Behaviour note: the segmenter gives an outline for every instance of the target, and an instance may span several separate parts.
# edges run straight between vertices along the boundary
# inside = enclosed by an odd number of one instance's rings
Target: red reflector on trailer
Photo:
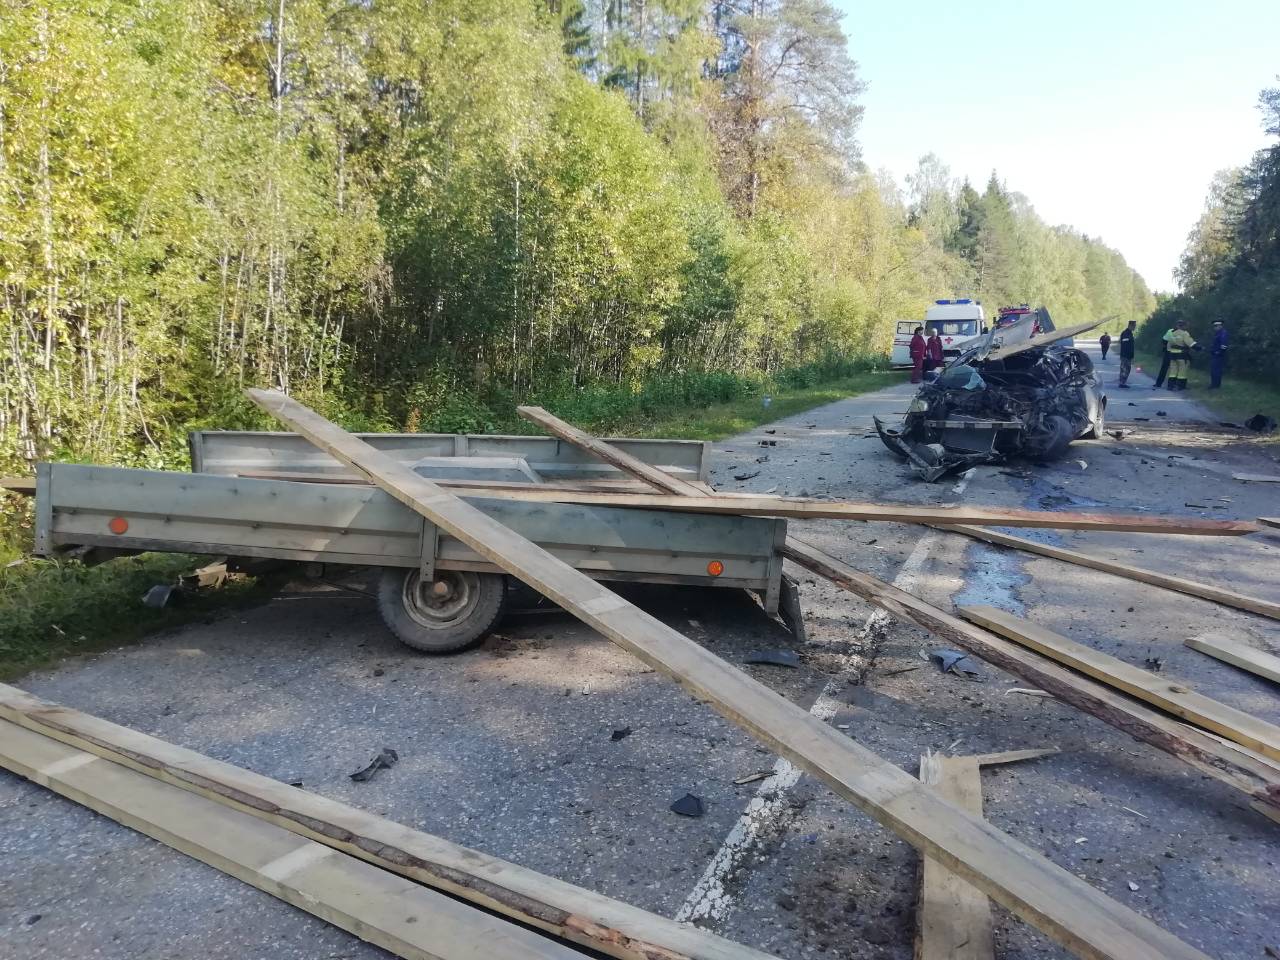
[[[112,534],[121,535],[127,532],[129,528],[128,522],[125,518],[117,516],[112,518],[107,525]]]
[[[710,576],[717,577],[723,573],[724,569],[724,565],[721,561],[713,560],[707,564],[707,571]]]

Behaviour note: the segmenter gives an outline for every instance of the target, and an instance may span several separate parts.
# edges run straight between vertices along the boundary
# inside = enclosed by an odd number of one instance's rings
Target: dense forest
[[[1150,349],[1157,349],[1160,336],[1179,319],[1186,320],[1193,336],[1208,343],[1213,320],[1222,319],[1230,335],[1229,362],[1233,370],[1264,375],[1274,383],[1274,358],[1280,350],[1280,87],[1263,90],[1258,99],[1266,134],[1276,140],[1256,153],[1247,166],[1218,172],[1210,187],[1203,213],[1191,231],[1177,274],[1183,291],[1177,296],[1163,299],[1148,323],[1144,324],[1139,335]]]
[[[959,184],[932,154],[902,186],[867,165],[857,141],[863,86],[838,13],[824,0],[7,0],[0,40],[0,471],[24,471],[40,455],[176,466],[186,428],[258,423],[239,396],[245,384],[285,388],[356,428],[477,429],[517,398],[654,396],[702,402],[798,369],[825,370],[886,352],[895,319],[919,317],[927,301],[944,295],[1047,304],[1061,323],[1103,316],[1143,318],[1154,305],[1147,288],[1116,251],[1069,228],[1048,225],[994,173],[986,185]],[[1257,271],[1250,245],[1232,263]]]

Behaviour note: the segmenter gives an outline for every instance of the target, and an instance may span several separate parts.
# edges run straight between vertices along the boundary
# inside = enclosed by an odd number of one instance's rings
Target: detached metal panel
[[[601,462],[577,448],[554,437],[528,436],[372,433],[355,436],[409,466],[423,457],[477,456],[482,457],[523,457],[536,472],[547,480],[616,478],[624,476],[615,467]],[[357,476],[347,467],[297,434],[280,432],[198,431],[189,435],[193,472],[226,475],[268,471],[350,478]],[[659,439],[616,439],[607,441],[644,461],[686,479],[705,481],[708,469],[703,442]]]

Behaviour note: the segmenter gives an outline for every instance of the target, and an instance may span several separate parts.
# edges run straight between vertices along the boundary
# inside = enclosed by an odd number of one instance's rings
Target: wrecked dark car
[[[958,357],[918,391],[901,426],[894,430],[876,418],[877,431],[887,448],[910,462],[918,475],[929,482],[973,465],[1020,458],[1044,463],[1062,457],[1072,440],[1102,436],[1106,402],[1091,361],[1086,353],[1058,342],[1039,347],[1028,346],[1004,356],[982,343]]]

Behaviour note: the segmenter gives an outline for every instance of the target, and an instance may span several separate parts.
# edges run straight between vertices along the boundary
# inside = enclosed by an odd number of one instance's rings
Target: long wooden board
[[[0,719],[0,765],[47,788],[408,960],[571,960],[584,954],[413,882],[278,827]]]
[[[867,503],[747,494],[681,495],[662,493],[623,493],[548,489],[533,486],[517,489],[496,487],[472,488],[461,496],[704,513],[788,518],[894,522],[931,525],[960,524],[1207,536],[1240,536],[1258,531],[1253,521],[1158,517],[1145,515],[1103,514],[991,508],[964,505],[942,506]]]
[[[1248,796],[1254,809],[1280,823],[1280,770],[1245,749],[1198,728],[1183,724],[1130,698],[1027,651],[876,578],[866,574],[804,542],[788,536],[783,552],[788,559],[897,617],[913,623],[1039,687],[1083,711],[1229,785]],[[546,428],[567,440],[572,428],[548,414]]]
[[[993,544],[1017,549],[1109,573],[1191,596],[1207,599],[1224,605],[1280,620],[1280,604],[1189,579],[1179,578],[1068,549],[1049,545],[985,528],[963,525],[939,525],[939,528]]]
[[[442,891],[622,960],[771,960],[771,956],[688,925],[681,924],[574,885],[409,827],[74,709],[44,701],[14,687],[0,684],[0,719],[25,728],[224,805]]]
[[[1232,743],[1225,743],[1207,732],[1181,722],[1115,690],[1023,648],[863,572],[795,538],[788,538],[783,551],[787,558],[895,616],[912,623],[1002,669],[1069,704],[1231,786],[1248,796],[1256,810],[1280,822],[1280,769]]]
[[[1185,645],[1200,652],[1274,682],[1280,683],[1280,657],[1256,649],[1241,643],[1223,638],[1196,637],[1185,640]]]
[[[1077,955],[1093,958],[1200,958],[1203,954],[987,823],[952,806],[906,773],[767,687],[447,492],[282,394],[251,389],[250,398],[324,450],[368,476],[375,483],[654,668],[664,672],[787,759],[823,780],[843,797]]]
[[[605,441],[599,440],[548,413],[544,408],[533,406],[517,406],[517,413],[524,419],[537,424],[556,436],[660,490],[678,495],[695,496],[704,493],[687,482],[655,467]]]
[[[990,960],[995,954],[989,898],[934,860],[925,858],[922,863],[918,929],[915,951],[916,960]],[[953,757],[928,752],[920,758],[920,781],[931,786],[947,799],[976,816],[983,816],[983,801],[980,770],[981,765],[1000,764],[1036,758],[1057,753],[1057,748],[1032,749]]]
[[[990,904],[986,896],[932,858],[925,858],[922,863],[920,896],[918,908],[918,932],[915,954],[916,960],[990,960],[994,955],[994,942]],[[920,780],[934,789],[943,797],[975,816],[983,816],[981,777],[977,760],[971,757],[946,757],[936,754],[921,755],[919,767]]]
[[[1182,682],[1158,676],[1002,610],[989,606],[963,606],[958,609],[963,617],[1063,664],[1251,749],[1273,760],[1280,761],[1280,728],[1251,715],[1196,692]]]
[[[36,482],[34,478],[18,477],[0,477],[0,490],[8,491],[14,493],[31,496],[35,495],[36,489]]]

